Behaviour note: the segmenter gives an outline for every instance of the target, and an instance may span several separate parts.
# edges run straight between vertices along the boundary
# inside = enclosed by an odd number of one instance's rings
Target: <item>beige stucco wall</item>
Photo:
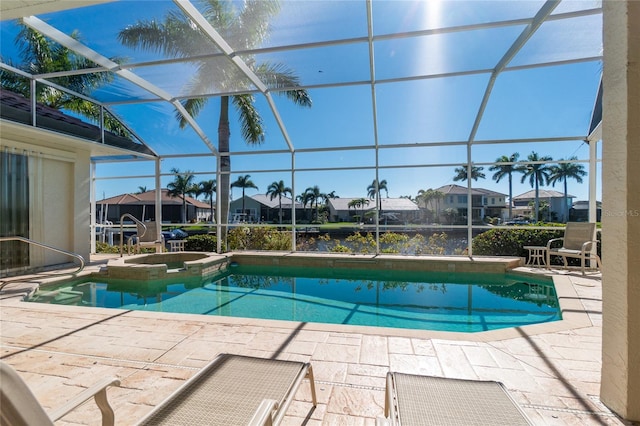
[[[10,123],[3,122],[0,137],[0,145],[25,150],[29,153],[30,227],[30,238],[35,241],[82,255],[85,259],[89,260],[90,246],[89,236],[90,222],[89,208],[90,150],[82,148],[86,143],[49,132]],[[32,266],[50,265],[73,261],[73,259],[63,254],[41,249],[33,246],[30,255]]]
[[[640,24],[640,1],[604,1],[604,13],[603,154],[603,211],[602,220],[603,238],[603,333],[601,399],[608,407],[628,420],[640,420],[640,261],[640,165]]]

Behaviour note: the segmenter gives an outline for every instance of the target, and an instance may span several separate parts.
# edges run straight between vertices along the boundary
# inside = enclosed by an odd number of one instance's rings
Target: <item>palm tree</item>
[[[286,194],[292,195],[292,189],[286,186],[283,180],[278,181],[280,182],[275,181],[271,184],[269,186],[265,195],[269,195],[271,200],[278,196],[279,202],[279,223],[282,224],[282,197],[288,195]]]
[[[181,197],[183,206],[182,217],[182,223],[187,223],[187,218],[186,195],[195,193],[197,191],[197,187],[193,183],[194,176],[193,172],[187,170],[182,174],[178,168],[172,168],[171,173],[175,174],[173,183],[172,181],[167,185],[168,191],[168,195],[172,197]]]
[[[458,167],[454,169],[455,175],[453,179],[455,181],[465,181],[468,179],[467,174],[467,166]],[[484,179],[486,176],[482,171],[485,167],[475,166],[471,166],[471,177],[475,182],[480,178]]]
[[[19,46],[21,60],[21,64],[13,64],[10,60],[9,65],[33,75],[52,73],[62,71],[90,69],[98,67],[95,63],[52,41],[24,24],[18,23],[20,30],[15,39],[15,45]],[[57,109],[66,109],[82,116],[94,123],[100,124],[101,108],[96,104],[52,87],[45,84],[37,84],[35,95],[36,102]],[[55,82],[59,85],[75,92],[90,96],[92,92],[113,81],[113,74],[106,72],[81,73],[60,77],[56,77]],[[3,88],[30,98],[31,94],[30,81],[11,72],[0,69],[0,80]],[[122,123],[108,112],[104,117],[104,125],[106,129],[120,136],[128,138],[132,135]],[[71,37],[80,41],[78,30],[72,32]],[[117,63],[122,63],[122,58],[112,57],[111,60]]]
[[[564,188],[563,219],[566,223],[568,217],[567,211],[568,207],[568,202],[567,179],[575,179],[579,183],[583,182],[582,176],[583,177],[587,175],[583,165],[578,163],[563,163],[564,159],[560,159],[558,165],[552,166],[549,181],[554,187],[557,182],[563,182]],[[577,160],[577,156],[573,156],[568,159],[568,161]]]
[[[188,17],[178,13],[167,13],[163,22],[151,21],[140,21],[120,31],[118,38],[125,46],[163,53],[167,56],[180,58],[197,57],[202,58],[220,50]],[[208,0],[202,3],[201,13],[223,38],[234,41],[234,49],[247,52],[259,47],[269,33],[269,19],[279,11],[279,3],[274,1],[251,1],[242,3],[216,0]],[[254,104],[255,98],[250,94],[229,96],[220,96],[220,114],[218,124],[218,150],[220,154],[228,154],[230,137],[229,122],[229,105],[230,101],[238,112],[242,137],[250,145],[258,145],[264,142],[264,130],[261,117]],[[307,91],[299,88],[299,78],[283,64],[259,62],[249,54],[244,53],[242,58],[249,67],[273,93],[280,93],[299,106],[310,107],[312,103]],[[217,58],[209,59],[193,59],[198,70],[186,88],[189,93],[229,92],[237,85],[239,71],[233,72]],[[221,216],[227,221],[230,195],[229,174],[231,168],[229,155],[221,155],[219,190]],[[195,117],[202,109],[207,98],[191,98],[181,102],[188,113]],[[181,128],[187,125],[185,118],[177,113]],[[226,229],[222,229],[221,241],[226,240]]]
[[[141,194],[147,192],[148,190],[146,186],[138,186],[138,189],[137,194]]]
[[[371,184],[367,187],[367,191],[369,199],[376,200],[376,207],[380,213],[382,209],[381,196],[381,190],[385,190],[388,199],[388,192],[387,181],[383,180],[378,183],[376,179],[374,179]]]
[[[237,187],[242,189],[242,213],[245,214],[245,189],[252,188],[258,190],[258,186],[256,186],[254,182],[250,180],[250,175],[245,175],[243,176],[239,176],[236,181],[231,184],[231,188]]]
[[[319,220],[319,200],[326,200],[327,195],[324,193],[322,193],[317,185],[312,187],[308,187],[305,191],[305,197],[310,201],[312,209],[315,202],[316,220]]]
[[[528,163],[518,170],[523,173],[521,181],[522,184],[528,179],[531,186],[535,188],[534,211],[534,221],[539,221],[539,186],[545,184],[545,181],[548,184],[551,171],[551,166],[539,162],[543,162],[552,161],[552,157],[548,156],[544,156],[540,157],[536,152],[532,152],[527,158]]]
[[[446,195],[440,191],[429,188],[428,190],[419,190],[418,193],[417,199],[423,201],[427,210],[429,204],[433,201],[435,201],[436,208],[435,209],[435,215],[436,219],[439,218],[440,214],[439,210],[440,202]]]
[[[497,184],[504,176],[508,177],[509,195],[509,218],[512,219],[512,176],[513,172],[519,172],[521,167],[514,164],[516,163],[519,157],[519,153],[514,153],[508,157],[504,155],[496,159],[496,163],[504,163],[502,164],[497,164],[489,168],[490,171],[494,171],[492,178]]]
[[[303,215],[306,216],[306,205],[312,202],[310,195],[307,191],[306,191],[301,194],[297,196],[296,195],[295,201],[300,202],[303,206]]]
[[[362,197],[363,198],[357,198],[352,200],[348,203],[348,207],[356,209],[356,214],[357,212],[357,208],[360,207],[362,208],[362,214],[360,218],[362,222],[363,220],[364,222],[364,207],[370,203],[370,200],[366,198]]]
[[[205,196],[205,200],[209,199],[210,205],[210,212],[211,222],[215,221],[214,216],[215,218],[214,212],[213,195],[217,190],[217,182],[214,178],[210,180],[207,180],[199,182],[197,195],[204,194]]]

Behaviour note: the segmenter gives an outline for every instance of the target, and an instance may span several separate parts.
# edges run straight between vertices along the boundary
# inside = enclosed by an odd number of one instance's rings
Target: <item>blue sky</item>
[[[419,190],[453,183],[455,165],[466,162],[466,146],[444,146],[448,142],[467,141],[489,79],[489,73],[478,74],[378,84],[375,91],[379,153],[379,178],[387,180],[390,196],[416,195]],[[476,141],[586,135],[602,67],[598,60],[555,66],[504,72],[498,77],[476,136]],[[375,43],[376,80],[410,78],[422,75],[492,68],[522,31],[522,24],[491,29],[408,38],[391,38]],[[371,86],[367,84],[309,90],[314,106],[310,109],[300,109],[279,96],[273,97],[291,140],[297,150],[322,147],[374,146],[375,138]],[[542,1],[447,2],[373,1],[374,34],[433,29],[451,25],[465,25],[528,17],[540,7]],[[124,56],[130,64],[162,58],[160,54],[128,50],[117,43],[115,36],[120,29],[141,19],[162,18],[166,11],[177,9],[170,1],[125,1],[41,16],[46,22],[67,33],[79,29],[84,43],[105,56]],[[284,1],[281,13],[273,20],[271,36],[264,46],[273,46],[366,36],[365,1]],[[375,149],[296,154],[295,167],[305,170],[295,173],[295,194],[310,186],[318,185],[323,192],[335,191],[340,197],[362,197],[375,176]],[[304,85],[365,81],[369,78],[368,43],[353,43],[335,46],[272,52],[255,56],[258,61],[283,62],[296,71]],[[545,23],[509,65],[525,66],[537,62],[568,60],[601,55],[599,36],[601,15]],[[282,180],[291,187],[291,154],[263,154],[269,150],[286,150],[287,144],[263,96],[256,95],[256,104],[264,119],[266,141],[261,147],[249,147],[242,141],[235,116],[231,120],[231,151],[252,154],[232,157],[232,182],[239,175],[249,174],[263,194],[271,182]],[[112,109],[161,155],[185,153],[206,154],[208,150],[192,129],[179,129],[172,108],[166,103],[112,105]],[[589,147],[581,141],[514,144],[472,145],[472,159],[478,163],[490,162],[503,155],[519,152],[522,160],[532,151],[558,159],[574,156],[587,161]],[[137,68],[132,71],[175,96],[182,94],[193,69],[188,65]],[[163,174],[175,167],[196,172],[196,181],[214,178],[215,162],[212,156],[183,159],[168,158],[162,161]],[[98,180],[97,198],[138,191],[138,186],[155,187],[153,177]],[[151,176],[155,172],[153,162],[98,165],[98,176]],[[212,98],[196,120],[212,141],[217,145],[218,98]],[[112,101],[141,91],[129,82],[119,80],[95,95],[102,101]],[[3,59],[16,56],[14,41],[15,27],[11,22],[2,22],[1,45]],[[506,180],[496,183],[485,165],[486,177],[473,185],[508,194]],[[587,199],[587,179],[582,186],[569,181],[569,193],[580,199]],[[563,2],[555,13],[591,7],[593,2]],[[519,175],[515,177],[514,196],[531,189],[528,183],[521,184]],[[429,147],[405,148],[416,143],[432,143]],[[335,171],[314,170],[329,167],[342,168]],[[164,187],[172,178],[162,177]]]

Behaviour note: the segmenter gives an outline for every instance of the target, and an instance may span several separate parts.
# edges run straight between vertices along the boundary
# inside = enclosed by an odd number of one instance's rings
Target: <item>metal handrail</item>
[[[61,249],[38,242],[24,237],[16,236],[11,236],[9,237],[0,237],[0,242],[7,241],[20,241],[40,247],[44,248],[60,253],[73,257],[79,260],[80,264],[79,268],[72,273],[77,273],[81,272],[84,268],[85,264],[85,260],[81,255]]]
[[[124,244],[123,221],[125,218],[129,218],[133,220],[136,225],[140,225],[143,227],[143,231],[141,235],[138,235],[138,239],[145,235],[147,228],[145,224],[129,213],[124,213],[120,218],[120,257],[124,256],[123,255]]]

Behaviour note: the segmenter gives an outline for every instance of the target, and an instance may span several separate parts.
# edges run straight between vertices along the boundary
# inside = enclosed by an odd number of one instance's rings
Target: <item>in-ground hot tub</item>
[[[102,271],[107,277],[125,279],[152,280],[168,278],[207,276],[227,267],[229,261],[229,257],[213,253],[191,252],[175,252],[171,253],[146,254],[110,260]]]

